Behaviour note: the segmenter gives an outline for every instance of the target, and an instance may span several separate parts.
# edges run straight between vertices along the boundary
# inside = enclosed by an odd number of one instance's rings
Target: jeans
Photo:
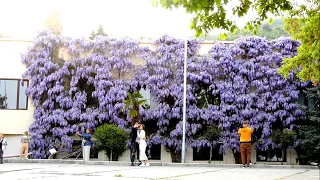
[[[136,157],[139,161],[139,144],[136,142],[131,142],[130,151],[130,159],[132,163],[136,160],[135,159]]]

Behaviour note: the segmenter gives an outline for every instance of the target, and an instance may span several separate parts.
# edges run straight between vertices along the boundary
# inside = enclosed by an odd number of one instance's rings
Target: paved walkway
[[[133,179],[140,180],[138,179],[154,180],[158,179],[193,180],[210,180],[214,179],[221,180],[287,180],[319,180],[319,169],[291,169],[269,168],[229,168],[207,167],[178,167],[158,166],[142,167],[120,166],[93,165],[75,164],[51,164],[29,163],[7,163],[0,166],[0,179],[13,180],[21,180],[46,179],[50,180],[63,179],[73,180],[74,179],[80,180],[84,179],[88,180],[105,179],[115,179],[122,180]]]

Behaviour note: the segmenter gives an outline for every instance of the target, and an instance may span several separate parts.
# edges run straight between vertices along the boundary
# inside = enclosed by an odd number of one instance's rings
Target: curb
[[[130,166],[131,162],[117,161],[93,161],[85,162],[82,160],[76,160],[54,159],[30,159],[26,160],[16,159],[12,159],[8,158],[10,159],[3,159],[4,163],[32,163],[63,164],[76,164],[97,165],[102,165],[123,166]],[[208,167],[229,168],[238,168],[241,166],[238,164],[226,164],[204,163],[172,163],[158,162],[154,162],[150,161],[151,166],[157,166],[178,167]],[[249,167],[252,168],[264,168],[285,169],[318,169],[318,167],[317,166],[305,165],[280,165],[258,164],[254,164]]]

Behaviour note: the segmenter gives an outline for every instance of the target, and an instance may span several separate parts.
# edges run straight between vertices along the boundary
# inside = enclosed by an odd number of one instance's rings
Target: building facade
[[[32,40],[4,39],[0,39],[0,60],[1,64],[0,69],[0,98],[6,94],[6,99],[2,103],[2,105],[0,100],[0,118],[2,126],[0,126],[0,132],[4,134],[8,141],[8,146],[4,156],[18,155],[20,151],[20,137],[24,131],[27,131],[34,120],[33,118],[34,108],[30,99],[26,96],[25,91],[30,80],[25,79],[21,79],[23,74],[26,70],[25,66],[21,63],[21,54],[27,51],[28,46],[32,44]],[[281,152],[282,154],[281,158],[269,157],[275,153],[270,152],[264,153],[256,151],[252,145],[252,163],[259,163],[290,164],[297,164],[297,155],[295,151],[289,149]],[[172,162],[171,154],[165,147],[160,145],[152,147],[148,150],[149,156],[152,160],[168,163]],[[198,149],[187,148],[185,161],[189,163],[194,162],[208,162],[209,158],[209,153],[208,149]],[[218,149],[213,151],[213,163],[222,164],[235,164],[237,158],[231,150],[227,150],[225,154],[219,155]],[[214,44],[206,42],[201,44],[200,54],[208,52]],[[130,151],[127,149],[119,159],[119,161],[129,161]],[[152,97],[148,91],[143,91],[142,93],[145,99],[149,99],[150,106],[153,106]],[[97,156],[98,160],[108,160],[108,159],[103,152],[99,152]],[[148,46],[152,49],[150,42],[141,42],[139,46]],[[144,61],[138,60],[132,64],[144,65]]]
[[[0,39],[0,99],[2,96],[2,104],[0,100],[0,106],[2,105],[0,112],[0,120],[1,124],[0,128],[0,132],[3,133],[8,141],[8,145],[4,155],[14,155],[19,154],[20,150],[20,137],[24,131],[27,131],[30,125],[33,121],[33,114],[34,108],[31,103],[31,100],[26,96],[25,91],[28,84],[28,80],[23,80],[22,75],[26,70],[25,66],[21,62],[21,53],[26,52],[27,48],[33,41],[28,40]]]

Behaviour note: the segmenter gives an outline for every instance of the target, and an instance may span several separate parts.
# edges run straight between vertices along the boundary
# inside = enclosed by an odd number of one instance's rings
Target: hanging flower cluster
[[[143,47],[139,47],[138,42],[131,39],[124,39],[120,40],[99,36],[92,42],[84,39],[72,39],[54,35],[50,32],[45,31],[40,33],[27,53],[22,56],[22,62],[28,67],[23,76],[30,79],[30,84],[26,93],[32,100],[35,107],[34,117],[35,121],[30,127],[32,138],[30,145],[36,158],[46,158],[49,154],[48,149],[53,148],[60,150],[70,151],[72,147],[72,136],[78,131],[88,128],[94,129],[104,123],[112,123],[129,131],[131,119],[126,112],[120,111],[124,106],[123,101],[126,97],[128,91],[136,91],[142,87],[150,90],[153,103],[150,109],[140,109],[141,120],[153,127],[148,133],[150,137],[149,144],[162,144],[173,152],[181,149],[182,127],[183,81],[184,41],[180,39],[164,36],[153,42],[154,51]],[[255,37],[249,37],[237,41],[234,45],[229,47],[222,44],[216,44],[206,55],[199,55],[200,40],[191,38],[188,42],[187,87],[187,145],[200,148],[211,145],[208,140],[199,138],[209,125],[217,124],[221,132],[221,136],[214,144],[222,143],[221,152],[229,148],[238,151],[238,138],[237,131],[243,120],[249,120],[254,130],[260,132],[262,141],[258,143],[257,148],[266,149],[269,145],[276,146],[270,138],[274,128],[292,128],[296,120],[304,117],[304,113],[298,109],[295,101],[299,93],[298,88],[304,86],[295,79],[293,73],[287,81],[276,73],[283,57],[294,56],[299,43],[290,39],[281,39],[270,42],[264,39]],[[144,66],[137,66],[133,63],[138,59],[142,59],[146,62]]]
[[[133,71],[132,61],[139,50],[138,42],[128,39],[117,40],[100,36],[96,38],[94,42],[83,39],[71,39],[54,35],[50,32],[43,32],[35,39],[33,47],[29,48],[28,52],[22,56],[22,62],[27,66],[27,70],[23,76],[30,79],[31,82],[26,92],[32,100],[35,107],[34,117],[35,121],[30,127],[32,138],[30,146],[36,158],[46,158],[49,154],[47,149],[56,148],[60,151],[70,151],[72,147],[72,137],[78,131],[84,131],[85,127],[94,129],[98,126],[104,123],[113,123],[123,128],[128,127],[130,120],[128,116],[120,111],[124,105],[122,102],[126,97],[128,91],[132,85],[131,79],[127,80],[122,78],[123,74]],[[60,55],[62,55],[58,58],[52,58]]]

